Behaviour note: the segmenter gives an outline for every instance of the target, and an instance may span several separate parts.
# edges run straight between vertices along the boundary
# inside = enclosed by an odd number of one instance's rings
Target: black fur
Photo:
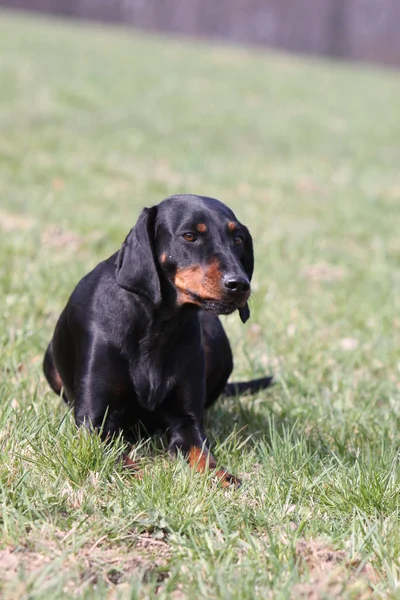
[[[118,252],[100,264],[78,283],[59,319],[44,358],[44,372],[53,390],[73,406],[76,422],[96,429],[103,426],[102,435],[106,438],[122,431],[128,439],[137,439],[137,434],[151,434],[158,430],[168,430],[170,453],[208,448],[203,428],[203,412],[221,395],[256,391],[270,385],[271,378],[236,384],[227,384],[233,365],[231,349],[218,316],[238,310],[243,321],[249,318],[248,300],[254,263],[252,239],[247,229],[239,223],[232,211],[218,200],[192,195],[171,196],[158,205],[143,211]]]

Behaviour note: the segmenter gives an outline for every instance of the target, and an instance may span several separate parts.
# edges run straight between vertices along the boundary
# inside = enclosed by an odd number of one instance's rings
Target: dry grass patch
[[[67,249],[70,251],[76,251],[81,248],[83,241],[75,232],[65,230],[58,226],[52,225],[45,228],[41,236],[41,241],[44,246],[56,249]]]
[[[8,232],[21,231],[26,231],[34,227],[36,223],[34,219],[18,214],[6,211],[0,211],[0,228],[4,231]]]
[[[161,582],[166,578],[167,566],[171,553],[169,545],[165,541],[153,539],[147,534],[139,535],[132,546],[125,548],[111,544],[102,538],[93,544],[77,549],[72,549],[69,542],[65,543],[67,537],[64,532],[59,532],[60,539],[58,543],[53,540],[48,540],[33,550],[23,547],[8,547],[0,551],[0,588],[13,597],[15,593],[22,594],[21,584],[27,589],[40,579],[41,585],[50,584],[55,575],[65,580],[64,592],[78,597],[84,587],[101,583],[111,588],[122,587],[132,578],[145,579],[151,574],[155,573]]]
[[[340,598],[347,597],[361,600],[371,597],[373,588],[378,582],[377,572],[368,564],[363,564],[358,560],[350,560],[344,550],[335,550],[323,542],[316,540],[300,540],[296,546],[296,555],[300,568],[308,570],[310,578],[309,582],[296,584],[292,591],[291,598],[306,598],[310,600],[321,600],[327,598]]]
[[[325,263],[317,263],[319,264],[309,265],[303,268],[302,275],[306,278],[313,281],[331,281],[340,280],[344,278],[346,273],[344,269],[340,267],[336,267],[332,265]]]

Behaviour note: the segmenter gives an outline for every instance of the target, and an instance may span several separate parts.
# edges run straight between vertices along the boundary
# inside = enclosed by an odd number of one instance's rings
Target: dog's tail
[[[244,394],[253,394],[258,392],[269,387],[273,384],[273,377],[269,376],[244,382],[233,382],[226,385],[222,394],[223,396],[228,397],[236,396]]]

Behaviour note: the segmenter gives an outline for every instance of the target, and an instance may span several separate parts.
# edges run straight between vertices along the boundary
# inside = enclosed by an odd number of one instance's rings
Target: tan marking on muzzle
[[[199,301],[193,298],[192,294],[203,300],[222,300],[221,272],[219,263],[214,261],[204,268],[199,265],[195,265],[177,270],[174,279],[174,283],[178,292],[178,304],[190,303],[200,305]]]

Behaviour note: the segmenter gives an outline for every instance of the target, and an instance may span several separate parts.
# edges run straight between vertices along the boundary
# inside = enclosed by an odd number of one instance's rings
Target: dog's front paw
[[[215,476],[219,481],[222,487],[226,488],[231,487],[237,489],[242,485],[242,483],[240,479],[224,470],[221,469],[216,472]]]

